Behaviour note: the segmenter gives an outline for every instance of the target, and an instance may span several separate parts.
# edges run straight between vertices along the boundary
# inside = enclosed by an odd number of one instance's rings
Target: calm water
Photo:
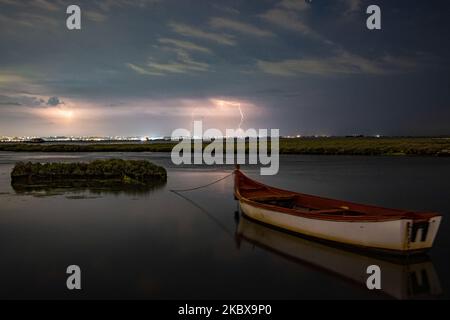
[[[254,298],[296,299],[313,298],[367,299],[394,298],[450,298],[450,231],[450,159],[436,158],[326,156],[282,156],[279,175],[260,177],[257,168],[242,167],[249,175],[272,185],[303,192],[384,206],[441,212],[444,217],[435,245],[428,258],[403,264],[376,259],[315,243],[274,230],[241,218],[237,221],[234,214],[237,206],[232,194],[233,180],[229,178],[202,190],[184,193],[193,203],[168,191],[173,188],[187,188],[208,183],[229,173],[232,167],[173,167],[169,154],[129,153],[50,154],[0,153],[0,298]],[[91,191],[59,190],[52,192],[17,193],[11,188],[9,175],[14,163],[21,160],[44,161],[80,161],[113,157],[132,159],[147,159],[168,168],[168,183],[163,187],[144,194],[116,193],[100,193]],[[366,266],[377,263],[382,269],[382,292],[370,292],[365,288]],[[70,292],[65,288],[66,267],[73,263],[82,268],[82,291]]]

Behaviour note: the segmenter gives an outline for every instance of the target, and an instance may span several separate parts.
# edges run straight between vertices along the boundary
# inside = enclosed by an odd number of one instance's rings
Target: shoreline
[[[386,138],[352,137],[335,137],[331,138],[280,138],[279,154],[342,155],[409,156],[435,156],[450,157],[450,139],[444,138]],[[171,152],[177,142],[165,141],[164,142],[122,143],[93,143],[89,142],[79,143],[0,143],[0,151],[21,152],[65,152],[69,153],[88,152]],[[204,143],[203,147],[207,146],[210,143]]]

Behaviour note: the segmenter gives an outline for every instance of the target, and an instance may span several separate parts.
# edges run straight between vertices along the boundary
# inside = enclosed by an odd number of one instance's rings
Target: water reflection
[[[399,299],[426,298],[436,296],[442,293],[440,281],[430,258],[426,255],[407,260],[399,260],[370,256],[330,246],[293,235],[258,223],[241,216],[237,225],[236,236],[238,247],[245,242],[277,255],[296,262],[333,275],[365,287],[367,278],[366,269],[368,265],[378,265],[381,269],[381,281],[382,291],[389,296]]]
[[[140,185],[94,181],[83,180],[77,181],[71,180],[63,182],[59,181],[56,183],[34,184],[16,183],[11,182],[11,185],[16,194],[21,194],[43,196],[61,195],[67,193],[83,193],[88,192],[94,195],[110,194],[115,195],[123,194],[131,196],[135,196],[148,194],[158,189],[163,188],[166,184],[166,182],[157,181],[150,183]]]

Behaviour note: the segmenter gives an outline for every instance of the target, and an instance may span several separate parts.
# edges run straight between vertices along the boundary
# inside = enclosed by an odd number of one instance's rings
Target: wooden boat
[[[364,249],[371,249],[393,254],[411,254],[424,252],[432,247],[435,238],[442,218],[440,214],[429,212],[416,212],[372,206],[331,199],[289,191],[268,186],[249,178],[236,168],[235,173],[235,196],[239,202],[242,213],[248,217],[257,221],[306,236],[339,243],[343,245],[355,246]]]
[[[407,259],[400,259],[396,256],[378,255],[371,251],[362,253],[352,250],[345,250],[335,246],[326,245],[316,241],[311,241],[260,223],[252,221],[243,216],[239,221],[235,235],[237,246],[241,249],[247,244],[283,258],[309,269],[313,273],[323,273],[344,281],[351,285],[366,288],[366,281],[368,277],[366,270],[369,265],[378,265],[382,271],[381,292],[397,299],[419,299],[432,298],[442,294],[442,288],[438,275],[430,258],[426,255],[416,255]],[[379,294],[378,290],[374,290],[374,294]]]

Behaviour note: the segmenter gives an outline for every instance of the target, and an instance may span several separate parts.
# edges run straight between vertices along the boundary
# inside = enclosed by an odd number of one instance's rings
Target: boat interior
[[[267,192],[264,187],[260,187],[256,189],[254,188],[251,190],[252,196],[248,197],[249,200],[259,203],[283,208],[290,209],[297,211],[301,213],[331,215],[359,216],[364,215],[364,213],[350,210],[349,207],[341,206],[343,207],[329,208],[323,208],[318,206],[314,206],[305,199],[300,195],[295,194],[291,195],[276,194],[268,195],[258,194],[258,191],[263,191],[263,193]],[[251,191],[247,189],[246,191]]]
[[[263,205],[272,206],[290,211],[294,213],[309,215],[314,215],[334,217],[355,217],[376,219],[381,217],[398,218],[426,219],[436,215],[435,213],[421,212],[415,212],[358,204],[345,201],[326,198],[305,194],[284,190],[268,186],[249,178],[239,171],[237,171],[236,177],[236,186],[241,196],[249,200]]]

